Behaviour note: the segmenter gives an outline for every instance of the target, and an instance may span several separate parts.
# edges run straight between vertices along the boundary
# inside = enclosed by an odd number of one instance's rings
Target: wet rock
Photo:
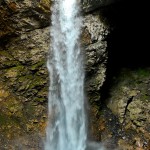
[[[1,149],[17,149],[21,148],[28,149],[41,149],[41,146],[37,146],[39,141],[36,136],[33,136],[33,144],[31,138],[27,138],[27,136],[36,133],[44,137],[47,117],[46,111],[47,107],[48,85],[49,81],[48,76],[48,72],[46,66],[46,62],[48,51],[50,48],[50,38],[49,34],[50,26],[50,11],[51,1],[47,0],[34,1],[22,0],[2,0],[0,8],[0,15],[2,16],[0,19],[0,38],[2,42],[0,46],[0,74],[2,85],[8,90],[0,89],[0,101],[2,101],[0,108],[5,108],[5,110],[0,117],[1,120],[5,120],[9,116],[11,119],[5,122],[0,130],[2,134],[0,140]],[[88,99],[95,109],[94,114],[91,115],[94,124],[95,122],[96,116],[99,109],[95,103],[99,102],[100,98],[100,90],[105,80],[107,57],[107,53],[106,49],[107,45],[106,38],[108,34],[108,28],[101,20],[99,13],[95,14],[91,14],[84,16],[83,23],[83,32],[81,36],[81,43],[82,51],[85,57],[86,85],[85,89],[88,96]],[[20,140],[19,144],[16,140]],[[15,126],[14,130],[11,129]],[[8,121],[11,124],[10,127]],[[15,136],[15,140],[12,140]],[[5,143],[6,147],[3,146]]]
[[[50,13],[50,9],[51,1],[49,0],[42,0],[38,1],[34,0],[35,1],[22,0],[24,1],[18,0],[19,1],[11,0],[3,0],[0,7],[1,8],[0,11],[1,16],[0,23],[0,38],[7,36],[12,36],[10,35],[16,34],[18,35],[25,32],[30,31],[48,26],[50,22],[49,19]]]
[[[150,69],[148,68],[138,68],[133,70],[127,69],[122,70],[122,72],[117,76],[117,80],[114,83],[111,89],[109,100],[107,101],[107,105],[116,116],[118,116],[119,120],[119,121],[122,125],[122,129],[125,133],[126,137],[124,140],[125,143],[128,143],[129,147],[131,146],[130,150],[131,149],[147,149],[150,138],[149,137],[149,133],[150,125],[149,127],[150,121],[149,117],[150,105],[150,98],[148,88],[149,90],[149,85],[150,79],[149,81],[150,75]],[[119,143],[120,147],[123,147],[124,144]],[[133,143],[137,143],[135,144],[132,148]],[[138,137],[136,140],[133,138]]]
[[[31,32],[26,33],[14,39],[12,39],[10,43],[6,45],[4,49],[0,51],[0,55],[2,56],[0,60],[1,61],[1,65],[0,67],[4,70],[1,70],[2,78],[5,82],[6,80],[6,85],[10,88],[12,88],[17,95],[21,95],[26,98],[26,99],[31,100],[31,99],[37,101],[41,102],[46,100],[46,96],[44,92],[45,92],[49,89],[47,88],[43,88],[44,86],[47,87],[48,79],[48,73],[46,67],[46,56],[48,52],[49,46],[49,28],[44,28],[46,29],[38,29]],[[42,89],[46,90],[42,92],[36,97],[37,92],[44,90]],[[44,93],[44,95],[41,94]],[[25,37],[27,38],[22,38]]]
[[[105,40],[105,38],[108,34],[109,32],[108,28],[104,25],[100,18],[99,14],[93,14],[95,15],[90,14],[90,15],[85,16],[84,21],[84,34],[90,35],[90,40],[89,44],[84,46],[85,48],[85,68],[87,79],[86,84],[86,88],[88,95],[89,100],[90,102],[97,101],[100,99],[100,95],[99,92],[102,85],[105,80],[106,65],[107,59],[107,49],[106,51],[107,44]]]
[[[0,133],[1,131],[0,138],[0,149],[15,149],[20,147],[21,149],[28,148],[23,146],[25,146],[24,140],[25,141],[29,142],[28,146],[31,147],[33,146],[36,149],[38,149],[38,145],[41,143],[40,139],[42,140],[41,138],[44,137],[45,132],[44,131],[46,126],[46,122],[47,118],[45,117],[46,115],[46,111],[45,107],[41,105],[36,106],[31,102],[27,103],[22,102],[24,101],[24,97],[19,96],[19,97],[14,94],[3,82],[0,82],[0,112],[1,110],[0,117]],[[32,136],[32,140],[28,137],[29,135],[34,133],[38,134],[37,135],[38,136]],[[39,139],[38,133],[39,135],[40,133],[40,137]]]

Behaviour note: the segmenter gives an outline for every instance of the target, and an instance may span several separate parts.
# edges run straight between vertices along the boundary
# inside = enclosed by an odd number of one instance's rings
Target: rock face
[[[50,45],[50,38],[49,34],[50,26],[50,7],[52,3],[50,0],[28,1],[30,0],[1,0],[0,3],[0,73],[0,143],[0,149],[23,149],[21,150],[31,149],[42,150],[42,141],[45,135],[45,129],[47,118],[47,104],[48,86],[49,80],[46,65],[46,61]],[[87,102],[87,112],[89,116],[89,130],[89,137],[94,140],[105,142],[108,149],[114,149],[117,147],[112,144],[118,145],[121,150],[131,150],[138,149],[136,150],[150,149],[150,140],[149,136],[150,126],[150,119],[149,115],[150,109],[150,72],[149,68],[142,68],[133,70],[129,69],[122,70],[118,76],[115,76],[111,87],[106,100],[103,95],[106,94],[102,89],[106,81],[106,77],[108,53],[113,52],[110,46],[107,50],[107,42],[114,42],[109,40],[108,37],[110,30],[112,18],[106,6],[106,17],[102,16],[102,11],[97,8],[99,8],[120,1],[118,0],[98,0],[92,1],[82,0],[83,11],[86,12],[83,17],[83,27],[81,37],[81,46],[85,60],[85,72],[86,76],[85,81],[85,90]],[[102,101],[106,101],[106,107],[102,106]],[[113,15],[117,14],[115,11]]]
[[[85,16],[84,21],[84,33],[82,33],[87,35],[83,35],[84,37],[89,34],[90,38],[88,41],[90,43],[87,43],[87,41],[82,41],[85,42],[85,47],[83,42],[83,45],[85,49],[85,55],[86,59],[85,63],[86,77],[87,75],[86,87],[87,93],[91,93],[88,96],[90,102],[99,101],[100,97],[99,91],[105,80],[106,65],[107,59],[107,52],[106,50],[107,44],[105,40],[105,39],[108,34],[108,30],[106,26],[102,23],[99,15],[98,14],[92,15],[93,14]]]
[[[21,36],[11,39],[11,40],[0,52],[0,57],[1,63],[0,67],[2,68],[1,72],[1,76],[7,85],[12,88],[15,94],[25,96],[27,101],[31,100],[36,101],[38,99],[36,95],[39,94],[39,101],[45,100],[46,96],[46,92],[44,95],[44,91],[43,87],[46,87],[47,81],[48,81],[47,77],[46,60],[45,62],[47,51],[48,53],[49,45],[49,28],[44,28],[46,29],[37,29],[33,31],[29,32],[25,34],[21,34]],[[42,88],[41,86],[42,84],[43,86]]]
[[[100,105],[100,91],[103,84],[105,80],[106,74],[107,53],[107,43],[105,39],[107,36],[109,32],[108,28],[103,23],[101,20],[99,13],[95,13],[97,14],[90,14],[85,16],[84,19],[84,25],[82,37],[82,46],[84,50],[85,56],[85,69],[86,73],[85,84],[85,89],[87,97],[87,101],[90,105],[91,106],[87,108],[89,113],[89,118],[90,136],[92,139],[99,140],[98,136],[95,135],[100,134],[96,125],[95,127],[95,123],[97,120],[97,115],[99,111],[99,107],[97,106],[98,102]]]
[[[138,68],[133,70],[129,69],[122,69],[121,73],[117,76],[114,79],[114,83],[112,88],[111,89],[110,96],[107,102],[107,105],[115,115],[117,115],[121,124],[122,128],[123,129],[125,133],[124,138],[119,141],[120,146],[123,142],[125,144],[132,149],[136,149],[138,148],[145,149],[149,149],[149,145],[150,139],[149,135],[150,127],[150,119],[149,115],[150,109],[150,91],[149,93],[150,87],[150,69],[148,68]],[[128,135],[130,132],[130,136]]]
[[[86,12],[92,11],[99,8],[110,5],[111,4],[121,1],[122,0],[81,0],[83,6],[83,10]]]
[[[35,1],[21,0],[2,0],[0,8],[0,16],[1,14],[0,22],[0,37],[10,36],[13,34],[18,35],[22,33],[34,30],[39,28],[48,26],[50,21],[49,22],[50,7],[51,1],[49,0],[42,0],[38,1],[34,0]]]
[[[46,0],[38,1],[30,1],[26,0],[20,1],[8,1],[2,0],[0,8],[0,31],[0,76],[1,79],[0,84],[0,109],[0,133],[1,131],[0,140],[0,149],[34,149],[38,150],[42,149],[42,144],[39,144],[42,142],[45,132],[46,123],[47,117],[47,105],[48,83],[48,74],[46,66],[46,61],[49,48],[50,45],[49,38],[50,10],[50,6],[51,2]]]
[[[47,104],[48,86],[49,80],[46,65],[46,61],[50,45],[50,39],[49,34],[50,26],[49,28],[50,20],[50,9],[51,1],[47,0],[36,1],[20,0],[16,1],[10,0],[9,1],[3,0],[0,7],[1,7],[0,12],[2,17],[0,19],[0,27],[1,31],[0,38],[2,42],[0,46],[0,75],[1,79],[0,84],[0,114],[1,112],[0,119],[1,124],[0,129],[1,134],[0,141],[0,149],[18,149],[20,145],[24,149],[41,149],[42,145],[38,145],[44,136],[47,117]],[[108,29],[102,22],[98,13],[96,14],[91,14],[84,17],[83,31],[81,37],[81,46],[85,57],[86,87],[87,98],[94,107],[100,98],[99,92],[105,80],[106,65],[107,59],[107,52],[106,50],[107,44],[105,39],[108,33]],[[92,119],[96,117],[94,113],[92,113]],[[31,137],[34,141],[31,143]],[[5,143],[6,147],[3,146]],[[32,136],[28,137],[32,134]]]

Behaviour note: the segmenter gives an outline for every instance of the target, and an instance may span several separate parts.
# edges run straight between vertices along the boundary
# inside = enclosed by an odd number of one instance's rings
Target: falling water
[[[85,114],[84,105],[84,75],[82,61],[82,57],[80,49],[79,41],[78,41],[80,33],[81,23],[82,25],[82,19],[78,16],[79,8],[77,0],[55,0],[52,10],[52,16],[51,39],[51,48],[49,58],[47,64],[50,75],[49,101],[49,122],[47,128],[47,133],[45,146],[45,150],[86,150],[86,137],[87,139],[86,131],[85,118],[86,118]]]

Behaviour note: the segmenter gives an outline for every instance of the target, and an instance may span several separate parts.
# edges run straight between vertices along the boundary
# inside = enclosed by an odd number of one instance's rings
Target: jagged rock
[[[15,149],[19,147],[19,144],[23,149],[24,142],[20,143],[19,142],[20,139],[22,139],[22,136],[26,136],[23,138],[29,143],[34,147],[33,145],[34,141],[32,144],[30,138],[25,139],[27,138],[25,137],[32,133],[37,133],[37,131],[40,131],[41,135],[41,139],[44,134],[43,133],[43,128],[45,128],[46,123],[45,125],[46,120],[45,116],[46,111],[44,107],[40,105],[36,106],[34,106],[32,102],[27,104],[23,103],[24,99],[24,97],[19,96],[17,97],[4,83],[0,81],[0,130],[0,149]],[[33,141],[37,140],[35,145],[39,145],[40,141],[39,135],[38,134],[34,137]],[[35,123],[38,121],[38,124]],[[30,126],[30,131],[29,129]]]
[[[37,29],[33,31],[22,34],[19,37],[11,39],[10,43],[7,44],[4,49],[0,51],[0,59],[1,63],[0,68],[2,69],[1,72],[1,76],[4,81],[6,81],[6,84],[8,87],[13,89],[13,90],[15,94],[24,96],[26,99],[35,101],[34,100],[42,102],[42,101],[46,100],[46,96],[45,92],[49,90],[47,86],[48,82],[48,73],[46,67],[46,56],[48,52],[49,46],[49,28],[45,28],[43,29]]]
[[[104,24],[98,12],[94,14],[90,14],[85,16],[84,19],[83,30],[82,39],[81,41],[85,58],[85,71],[86,75],[85,86],[86,93],[88,102],[90,102],[90,108],[88,108],[89,115],[90,117],[89,122],[91,137],[96,140],[100,140],[99,136],[101,131],[100,129],[99,131],[99,124],[97,118],[97,117],[99,113],[99,106],[97,106],[97,103],[101,104],[100,103],[100,91],[103,84],[105,80],[106,74],[107,54],[107,45],[106,38],[109,32],[109,31],[108,27]]]
[[[138,145],[132,146],[135,141],[135,137],[137,137],[140,139],[136,141],[142,144],[141,148],[146,149],[147,149],[150,139],[148,135],[149,134],[150,126],[150,119],[149,115],[150,109],[150,96],[149,92],[150,84],[150,69],[148,68],[142,68],[144,69],[139,68],[139,69],[130,70],[128,69],[124,69],[116,78],[115,76],[115,81],[117,78],[117,81],[113,83],[113,85],[111,89],[110,96],[107,102],[107,105],[115,115],[117,115],[121,124],[122,131],[123,129],[125,133],[125,137],[124,140],[119,142],[128,143],[128,145],[132,147],[131,149],[136,149],[136,147],[140,147]],[[120,143],[119,145],[123,147],[125,145]]]
[[[42,146],[38,144],[40,140],[39,136],[43,137],[45,133],[45,129],[47,117],[46,113],[48,89],[48,74],[46,66],[46,61],[50,44],[49,29],[50,31],[50,7],[52,3],[50,0],[28,1],[30,0],[0,0],[0,38],[1,42],[0,49],[0,121],[0,149],[19,149],[20,147],[23,149],[42,149]],[[104,83],[106,77],[107,51],[107,37],[109,33],[108,25],[102,21],[100,10],[94,11],[99,7],[103,7],[119,1],[120,0],[87,0],[82,0],[83,8],[83,12],[92,12],[83,16],[83,32],[81,36],[81,45],[83,53],[85,57],[85,72],[86,70],[85,87],[86,94],[91,107],[88,109],[90,117],[91,131],[93,139],[99,140],[114,139],[118,141],[114,141],[123,149],[134,149],[138,148],[149,149],[150,137],[149,139],[150,123],[149,111],[150,105],[150,77],[149,79],[150,73],[149,69],[132,71],[128,74],[128,71],[123,71],[120,78],[113,84],[109,99],[107,103],[108,108],[102,112],[99,111],[100,107],[101,89]],[[117,131],[118,135],[114,138]],[[109,125],[110,131],[107,130]],[[114,114],[110,114],[112,110]],[[29,137],[30,133],[33,135]]]
[[[85,16],[84,21],[84,34],[91,35],[90,36],[90,42],[89,44],[85,46],[85,60],[86,58],[85,64],[85,68],[87,76],[88,77],[86,83],[86,88],[88,95],[89,101],[94,102],[92,101],[97,101],[100,99],[100,95],[99,92],[102,85],[105,80],[106,65],[107,59],[107,52],[106,50],[107,44],[105,40],[106,36],[107,36],[109,31],[107,27],[105,26],[101,20],[99,15],[94,15],[90,14],[90,15]]]
[[[19,35],[19,34],[34,30],[34,29],[43,28],[49,25],[50,21],[49,19],[50,13],[50,9],[51,1],[49,0],[42,0],[38,1],[34,0],[33,1],[25,0],[2,0],[0,8],[0,16],[1,14],[0,21],[0,38],[7,36],[10,36],[15,34]]]
[[[99,8],[110,5],[111,4],[121,1],[122,0],[81,0],[81,2],[83,6],[83,10],[86,12],[92,11],[98,8]]]
[[[48,90],[48,74],[46,66],[46,61],[50,44],[49,30],[50,30],[49,23],[50,25],[50,9],[51,1],[47,0],[34,1],[22,0],[24,1],[19,0],[15,1],[11,0],[4,0],[1,2],[0,11],[1,15],[0,24],[1,33],[0,37],[2,41],[0,48],[0,74],[1,80],[6,88],[12,94],[13,92],[14,101],[12,102],[17,104],[10,108],[11,113],[17,118],[24,119],[23,126],[18,123],[16,126],[19,127],[19,131],[16,134],[16,138],[20,138],[20,131],[24,128],[22,135],[25,139],[20,141],[29,143],[30,147],[32,147],[31,142],[25,138],[29,134],[36,132],[39,133],[45,132],[46,118],[46,114]],[[103,23],[100,18],[99,13],[85,16],[83,20],[83,32],[81,36],[81,45],[85,59],[86,83],[86,89],[88,96],[88,100],[92,103],[98,102],[100,98],[100,94],[99,92],[103,83],[105,79],[106,66],[107,58],[107,52],[106,50],[107,44],[105,39],[108,33],[108,29]],[[9,142],[10,138],[3,135],[0,145],[6,143],[7,147],[9,144],[11,145],[5,149],[14,149],[18,148],[18,142],[14,146]],[[0,101],[4,101],[6,96],[7,96],[9,102],[9,97],[7,91],[0,90]],[[4,107],[2,106],[7,103],[1,103],[0,107]],[[8,140],[6,142],[2,141],[6,139]],[[4,133],[4,129],[0,131]],[[93,118],[96,117],[94,113]],[[13,129],[11,133],[13,135]],[[21,147],[25,147],[22,144]],[[8,132],[9,135],[9,129]]]

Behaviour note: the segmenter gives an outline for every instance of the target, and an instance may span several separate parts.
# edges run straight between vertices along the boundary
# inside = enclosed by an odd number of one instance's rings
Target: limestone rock
[[[14,92],[18,95],[22,95],[24,97],[28,100],[33,100],[41,102],[46,100],[47,95],[44,93],[49,90],[47,86],[48,82],[48,73],[46,67],[46,57],[48,52],[49,46],[49,28],[46,28],[42,29],[37,29],[33,31],[22,34],[18,37],[14,39],[11,39],[11,42],[5,46],[5,50],[4,48],[0,53],[0,59],[1,63],[0,67],[2,70],[0,71],[2,75],[1,74],[1,78],[5,81],[6,81],[6,85],[10,88],[12,88]]]
[[[107,105],[116,116],[118,116],[119,120],[120,121],[122,130],[125,132],[125,138],[122,142],[128,143],[132,148],[130,149],[135,149],[139,147],[143,149],[147,149],[150,138],[149,134],[150,128],[150,119],[149,115],[150,109],[150,95],[149,91],[150,87],[150,69],[148,68],[138,68],[133,70],[127,69],[123,69],[121,73],[115,78],[113,78],[118,80],[113,84],[113,85],[111,89],[110,96],[107,102]],[[132,147],[132,146],[135,141],[140,144],[136,145]],[[135,137],[138,137],[139,140],[135,140]],[[123,145],[119,145],[122,146],[123,148]]]
[[[8,141],[4,142],[7,136],[1,137],[0,145],[4,145],[6,143],[6,149],[18,149],[20,143],[11,140],[16,134],[16,136],[22,144],[21,147],[24,148],[28,147],[38,149],[36,143],[34,147],[30,140],[32,138],[28,138],[27,134],[32,134],[35,142],[39,141],[39,136],[34,136],[34,133],[41,133],[45,132],[47,103],[48,89],[48,85],[49,81],[48,76],[48,72],[46,66],[47,55],[50,48],[50,38],[49,34],[50,26],[50,9],[51,1],[49,0],[32,1],[26,0],[2,0],[0,8],[0,34],[1,43],[0,46],[0,75],[1,81],[6,90],[0,88],[0,108],[5,108],[4,105],[8,106],[7,102],[11,103],[8,113],[9,111],[10,116],[16,118],[17,124],[13,122],[10,128],[14,125],[16,126],[16,130],[8,130],[8,137]],[[94,104],[100,100],[100,90],[105,80],[107,57],[107,45],[106,38],[108,34],[108,29],[101,20],[99,13],[91,14],[84,16],[83,23],[83,32],[81,36],[81,44],[82,52],[85,57],[85,66],[86,78],[85,84],[86,94],[90,103]],[[6,112],[0,117],[0,121],[7,116]],[[4,121],[3,128],[7,129],[5,122]],[[4,129],[1,130],[3,136],[5,132]],[[96,118],[96,113],[92,117]],[[20,123],[22,118],[23,122],[21,125]],[[24,129],[24,133],[19,132]],[[97,112],[99,108],[95,107]],[[14,134],[15,133],[18,127],[18,132]],[[14,135],[11,139],[10,135]]]
[[[106,65],[107,59],[107,49],[106,51],[107,45],[105,39],[109,32],[108,28],[105,26],[101,20],[99,15],[97,14],[89,14],[91,15],[86,15],[84,19],[84,34],[90,35],[90,40],[89,44],[84,46],[85,50],[85,69],[87,77],[88,77],[86,83],[86,88],[90,102],[97,101],[100,99],[100,94],[99,92],[102,85],[105,80]]]
[[[36,106],[34,106],[32,102],[28,103],[23,103],[24,99],[24,97],[18,96],[15,95],[4,83],[0,81],[0,130],[0,149],[17,149],[20,145],[23,150],[25,145],[24,141],[28,142],[31,147],[31,144],[34,148],[38,149],[38,146],[40,142],[39,134],[39,130],[42,138],[43,127],[45,128],[46,117],[42,117],[45,115],[45,111],[46,112],[44,107],[40,105]],[[32,134],[30,133],[34,133],[38,134],[36,136],[32,135],[32,140],[29,138],[27,134]],[[35,148],[35,143],[38,144]],[[36,118],[38,118],[38,119],[35,123]],[[30,125],[30,130],[28,129],[29,127]],[[38,120],[38,124],[36,123]],[[21,137],[24,136],[24,138]],[[36,142],[34,141],[37,140]],[[18,142],[20,141],[21,143]]]
[[[2,0],[0,8],[0,16],[1,14],[0,21],[0,38],[4,37],[5,36],[10,36],[13,34],[19,34],[24,33],[28,31],[32,31],[32,30],[48,26],[50,22],[49,19],[50,13],[50,9],[51,1],[49,0],[42,0],[38,1],[34,0],[33,1],[25,0]]]

